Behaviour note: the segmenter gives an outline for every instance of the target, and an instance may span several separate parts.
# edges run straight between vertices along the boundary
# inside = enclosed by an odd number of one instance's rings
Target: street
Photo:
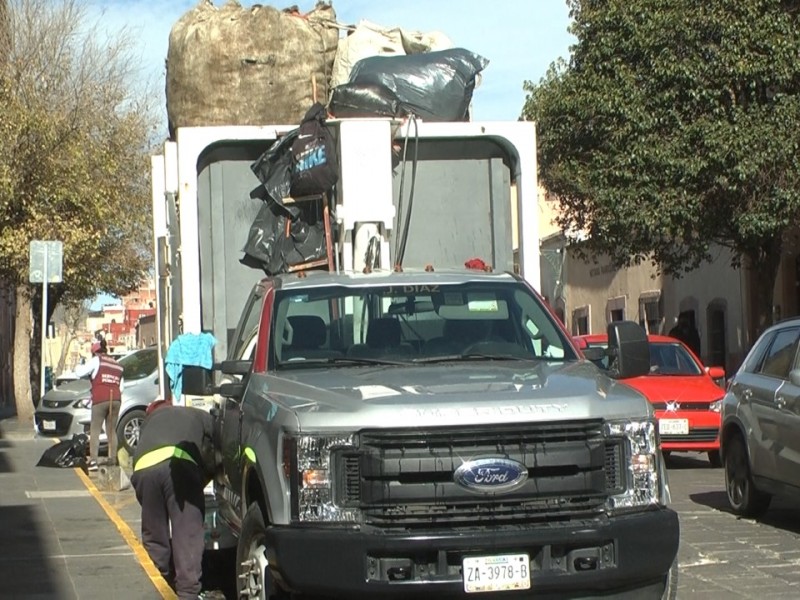
[[[166,598],[170,595],[159,593],[157,577],[148,581],[142,550],[136,540],[140,526],[138,505],[130,488],[117,492],[104,491],[93,500],[75,469],[42,469],[34,464],[50,441],[33,438],[30,428],[20,428],[12,419],[0,421],[0,476],[4,482],[0,502],[5,510],[2,523],[8,539],[13,541],[0,556],[0,565],[6,573],[15,570],[20,576],[4,583],[2,596],[27,597],[89,598],[109,587],[117,588],[119,598]],[[674,508],[679,512],[681,524],[679,599],[794,599],[800,597],[800,509],[785,500],[775,500],[769,512],[759,521],[737,518],[728,511],[722,469],[710,467],[705,454],[673,453],[668,466]],[[217,552],[205,562],[207,589],[223,589],[230,586],[233,557]],[[21,510],[27,511],[25,520],[18,518]],[[103,501],[106,512],[96,502]]]
[[[679,599],[750,599],[754,598],[785,599],[800,597],[800,520],[800,509],[787,500],[774,500],[768,513],[759,521],[739,518],[729,512],[724,486],[723,469],[711,468],[704,454],[690,453],[675,453],[670,457],[669,478],[674,508],[679,512],[681,525]]]

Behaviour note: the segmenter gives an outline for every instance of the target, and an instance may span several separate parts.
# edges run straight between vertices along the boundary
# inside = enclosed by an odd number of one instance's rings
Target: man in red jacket
[[[90,375],[91,385],[91,397],[92,401],[90,433],[90,459],[87,467],[89,471],[97,471],[100,433],[104,422],[108,443],[109,464],[116,464],[117,456],[117,441],[115,433],[116,419],[119,415],[123,374],[123,367],[112,358],[107,355],[107,346],[105,340],[101,340],[92,344],[93,357],[75,373],[80,377]]]

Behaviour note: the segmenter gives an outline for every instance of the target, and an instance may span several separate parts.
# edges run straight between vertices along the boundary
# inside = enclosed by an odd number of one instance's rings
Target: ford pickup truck
[[[650,367],[645,332],[633,322],[614,322],[608,326],[610,370],[602,372],[581,352],[540,295],[521,276],[466,269],[427,269],[357,273],[312,271],[280,274],[263,280],[253,287],[220,368],[217,443],[223,468],[215,483],[221,516],[237,537],[237,585],[240,598],[272,599],[307,594],[353,599],[430,597],[531,598],[675,598],[677,584],[678,516],[669,506],[669,489],[651,404],[639,393],[616,379],[642,374]]]

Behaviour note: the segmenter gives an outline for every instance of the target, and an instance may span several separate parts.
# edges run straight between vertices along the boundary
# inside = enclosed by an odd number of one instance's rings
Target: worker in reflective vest
[[[205,507],[204,489],[213,475],[216,465],[212,440],[213,430],[213,418],[208,412],[190,407],[165,405],[152,411],[144,421],[134,457],[134,471],[130,479],[141,507],[141,525],[143,545],[163,577],[176,592],[179,599],[197,599],[201,589]]]

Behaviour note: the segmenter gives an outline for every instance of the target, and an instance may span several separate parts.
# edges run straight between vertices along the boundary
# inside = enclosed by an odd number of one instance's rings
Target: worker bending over
[[[165,405],[152,411],[144,421],[134,457],[134,471],[130,479],[141,507],[141,525],[143,545],[164,578],[175,590],[180,600],[197,599],[201,591],[202,561],[204,547],[205,487],[213,476],[216,465],[212,439],[213,418],[205,411],[190,407]]]

